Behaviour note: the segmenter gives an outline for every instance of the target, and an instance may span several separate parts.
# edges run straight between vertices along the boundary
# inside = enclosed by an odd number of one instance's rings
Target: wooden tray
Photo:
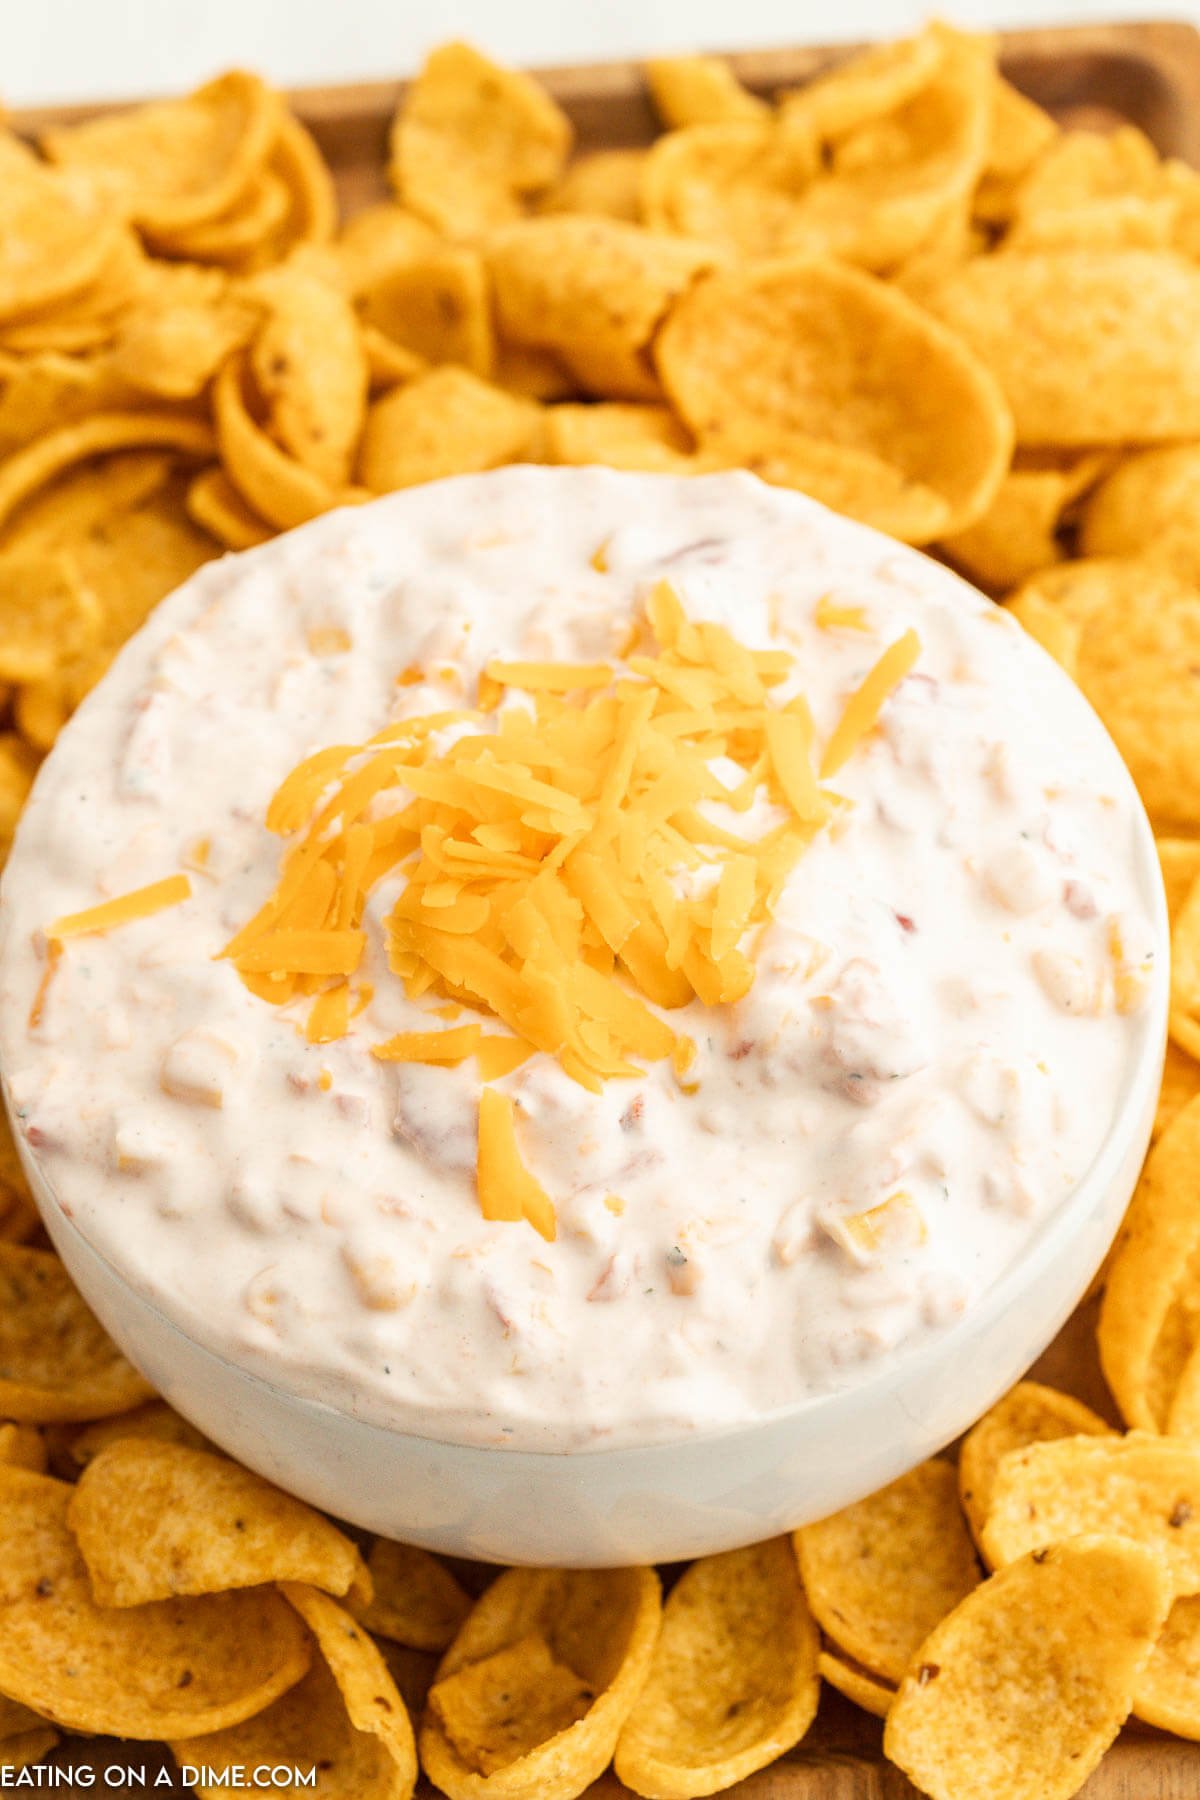
[[[1200,166],[1200,31],[1184,23],[1148,22],[1017,31],[1000,35],[1002,68],[1014,83],[1063,122],[1106,130],[1127,122],[1139,126],[1162,152]],[[737,1800],[915,1800],[918,1791],[881,1756],[881,1725],[826,1687],[817,1722],[799,1750],[728,1792]],[[386,194],[384,171],[387,128],[406,84],[396,80],[298,90],[291,97],[296,113],[312,130],[333,172],[347,214]],[[537,72],[574,121],[580,149],[643,144],[655,134],[655,122],[636,61],[545,69]],[[1184,1743],[1135,1724],[1127,1729],[1081,1793],[1085,1800],[1200,1800],[1200,1744]],[[1097,1363],[1094,1342],[1095,1306],[1081,1308],[1036,1368],[1041,1378],[1074,1391],[1116,1422]],[[729,58],[744,83],[764,95],[804,81],[849,53],[843,48],[804,47],[733,54]],[[151,1783],[162,1758],[144,1746],[105,1747],[103,1740],[68,1740],[49,1760],[63,1765],[148,1764]],[[52,126],[114,108],[75,106],[22,111],[11,122],[32,137]],[[608,1775],[590,1790],[590,1800],[627,1800],[627,1790]],[[196,1761],[202,1762],[203,1740],[196,1740]],[[423,1784],[419,1795],[428,1800],[434,1791]]]

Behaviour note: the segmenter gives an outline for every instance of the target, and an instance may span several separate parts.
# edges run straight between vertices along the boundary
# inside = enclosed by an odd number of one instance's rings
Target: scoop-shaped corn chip
[[[217,272],[209,271],[211,282],[163,285],[122,322],[107,363],[113,377],[130,389],[164,402],[196,399],[229,355],[246,346],[259,321],[260,309],[244,294],[234,294]]]
[[[964,340],[996,376],[1012,408],[1020,444],[1099,446],[1200,436],[1200,270],[1174,254],[1142,250],[1072,249],[979,257],[923,287],[920,300]]]
[[[119,211],[149,230],[166,232],[212,220],[235,206],[264,165],[278,135],[281,103],[256,75],[234,70],[209,82],[184,99],[156,103],[48,131],[41,142],[51,161],[71,171],[99,203]]]
[[[1030,1380],[1017,1384],[977,1422],[962,1444],[959,1461],[959,1497],[975,1538],[979,1540],[991,1500],[997,1468],[1005,1456],[1032,1443],[1079,1435],[1112,1435],[1112,1428],[1088,1407],[1073,1396]]]
[[[103,1450],[122,1439],[147,1438],[196,1450],[211,1450],[212,1446],[202,1434],[163,1400],[153,1400],[127,1412],[86,1425],[71,1435],[65,1453],[78,1468],[84,1468]]]
[[[73,1488],[50,1478],[0,1466],[0,1690],[68,1728],[137,1738],[190,1737],[236,1723],[258,1712],[303,1677],[311,1660],[306,1636],[293,1610],[272,1589],[168,1601],[133,1609],[99,1608],[92,1599],[87,1572],[66,1519]]]
[[[278,446],[252,414],[247,400],[245,356],[234,356],[223,366],[214,386],[214,411],[221,457],[229,478],[248,504],[271,524],[287,530],[357,496],[337,488]]]
[[[914,99],[941,69],[949,46],[949,34],[939,28],[929,28],[912,37],[878,45],[851,55],[803,87],[781,96],[781,119],[789,129],[799,122],[820,137],[833,139],[878,120]]]
[[[518,216],[524,199],[550,186],[562,170],[572,141],[571,123],[543,87],[523,73],[498,66],[466,43],[450,42],[434,50],[403,101],[392,127],[390,174],[399,200],[448,236],[464,238]]]
[[[1187,1104],[1200,1093],[1200,1063],[1172,1041],[1168,1042],[1162,1082],[1151,1142],[1156,1143]]]
[[[429,1695],[430,1712],[455,1752],[486,1777],[497,1773],[566,1731],[586,1715],[596,1695],[576,1673],[555,1658],[543,1636],[536,1632],[436,1682]]]
[[[0,1244],[0,1417],[26,1422],[91,1420],[124,1410],[153,1393],[149,1386],[117,1350],[83,1302],[56,1255],[11,1244]]]
[[[541,419],[535,404],[512,395],[453,365],[445,365],[387,393],[369,409],[358,468],[361,481],[373,492],[380,493],[456,474],[487,469],[518,460],[531,449]]]
[[[848,482],[844,509],[877,524],[876,483],[866,477],[881,464],[894,471],[892,500],[909,488],[918,502],[904,535],[917,542],[968,525],[988,507],[1008,466],[1012,428],[1002,397],[990,375],[957,341],[901,294],[863,273],[833,263],[796,258],[703,277],[674,308],[656,343],[656,359],[667,394],[704,449],[770,472],[795,454],[803,464],[805,445],[822,442],[851,459],[863,459],[861,492]],[[890,529],[903,527],[902,509],[894,503]]]
[[[598,464],[614,468],[684,473],[712,466],[697,455],[693,440],[669,408],[616,402],[585,405],[561,405],[548,409],[545,419],[546,458],[553,463],[576,465]]]
[[[0,556],[0,679],[15,682],[42,680],[54,675],[60,660],[89,650],[98,640],[103,612],[94,594],[85,586],[73,558],[62,552],[38,553],[16,551]]]
[[[358,1704],[353,1718],[338,1679],[323,1655],[318,1654],[305,1678],[262,1712],[243,1723],[205,1737],[202,1745],[179,1741],[171,1746],[185,1779],[202,1797],[226,1792],[235,1770],[282,1768],[318,1769],[322,1800],[409,1800],[415,1786],[416,1762],[410,1726],[406,1741],[403,1728],[387,1737],[362,1719],[362,1707]]]
[[[425,1550],[381,1538],[376,1540],[367,1556],[367,1567],[374,1591],[370,1604],[356,1609],[356,1617],[373,1632],[419,1651],[443,1651],[450,1644],[470,1610],[472,1601],[442,1562]]]
[[[0,455],[5,456],[46,432],[92,413],[128,407],[138,396],[125,379],[115,372],[110,356],[71,356],[52,351],[29,357],[0,354]]]
[[[1200,1221],[1194,1201],[1194,1180],[1200,1149],[1200,1099],[1185,1105],[1155,1144],[1144,1166],[1109,1269],[1097,1334],[1098,1347],[1104,1375],[1128,1424],[1150,1430],[1165,1430],[1173,1395],[1195,1342],[1200,1292],[1191,1276],[1200,1246]]]
[[[483,1800],[487,1795],[509,1800],[572,1800],[600,1775],[611,1757],[621,1729],[646,1678],[661,1619],[660,1587],[653,1570],[557,1571],[516,1568],[506,1571],[481,1596],[443,1659],[420,1733],[421,1762],[431,1781],[453,1800]],[[561,1719],[583,1702],[584,1689],[594,1697],[570,1723],[501,1766],[496,1765],[497,1752],[521,1723],[507,1719],[499,1687],[491,1679],[490,1660],[532,1639],[539,1641],[550,1666]],[[439,1719],[439,1687],[477,1665],[485,1665],[467,1693],[450,1688],[450,1712],[461,1725],[472,1708],[488,1722],[486,1738],[470,1746],[454,1742]]]
[[[274,534],[273,529],[255,513],[234,487],[221,467],[215,466],[198,474],[187,488],[186,505],[189,516],[228,549],[238,551],[251,548],[268,541]]]
[[[1173,924],[1171,939],[1171,996],[1170,1033],[1178,1046],[1195,1058],[1200,1057],[1200,884],[1193,884]]]
[[[1155,842],[1165,889],[1169,917],[1173,925],[1200,875],[1200,840],[1165,836],[1159,836]]]
[[[968,577],[993,592],[1002,593],[1064,558],[1065,551],[1057,535],[1066,511],[1090,482],[1102,474],[1105,464],[1099,456],[1088,456],[1058,467],[1014,467],[1006,474],[987,512],[963,532],[948,537],[940,547]]]
[[[665,130],[696,125],[711,124],[766,117],[770,110],[767,103],[743,86],[728,61],[720,57],[693,55],[649,60],[643,67],[655,109]]]
[[[1192,775],[1200,749],[1200,675],[1200,589],[1160,563],[1142,559],[1108,558],[1074,561],[1034,576],[1009,598],[1013,611],[1069,669],[1117,742],[1157,831],[1190,833],[1200,827],[1200,791]]]
[[[137,1436],[113,1442],[88,1461],[73,1495],[67,1516],[90,1575],[94,1597],[102,1606],[128,1608],[178,1595],[200,1595],[280,1581],[300,1581],[342,1595],[354,1586],[365,1599],[371,1589],[357,1547],[323,1516],[245,1468],[221,1456],[165,1440]]]
[[[492,379],[495,385],[516,396],[547,403],[573,398],[578,394],[579,387],[560,359],[548,350],[523,345],[499,344]]]
[[[45,1473],[48,1459],[45,1439],[35,1427],[10,1422],[0,1425],[0,1463],[40,1474]]]
[[[344,284],[353,297],[358,298],[409,262],[437,247],[441,239],[429,223],[393,201],[380,201],[358,212],[341,228],[334,251]]]
[[[438,245],[416,252],[361,288],[358,301],[364,321],[420,358],[431,363],[455,362],[484,377],[491,374],[496,355],[487,269],[479,251],[462,246]]]
[[[310,132],[292,114],[285,113],[270,165],[287,187],[290,204],[285,224],[271,246],[270,255],[279,260],[290,250],[299,246],[327,244],[334,238],[338,223],[338,203],[332,174]]]
[[[266,167],[255,177],[231,207],[216,217],[195,225],[152,235],[157,248],[196,263],[209,263],[236,268],[252,262],[285,227],[291,203],[288,188],[280,175]]]
[[[538,210],[543,213],[578,213],[604,216],[634,223],[641,223],[641,187],[647,152],[641,149],[622,148],[592,152],[573,161],[560,179],[540,200]]]
[[[1169,1605],[1169,1589],[1160,1563],[1153,1553],[1119,1537],[1092,1536],[1050,1546],[995,1573],[935,1629],[916,1654],[887,1718],[883,1750],[931,1800],[1069,1800],[1092,1772],[1125,1720]]]
[[[30,790],[39,759],[35,751],[15,733],[0,733],[0,859],[7,856],[24,802]],[[0,1240],[12,1243],[25,1242],[39,1226],[40,1217],[30,1195],[11,1140],[6,1116],[0,1122]]]
[[[917,55],[915,91],[891,105],[884,92],[900,64],[891,50],[879,51],[881,81],[871,74],[854,83],[859,98],[833,85],[852,80],[836,74],[787,101],[778,121],[696,128],[661,139],[649,156],[642,198],[649,223],[705,238],[749,257],[793,253],[833,256],[878,272],[894,270],[953,219],[966,222],[970,197],[986,151],[992,63],[985,43],[935,26],[927,48]],[[822,114],[844,126],[835,142]]]
[[[0,126],[0,320],[6,324],[54,308],[89,286],[110,256],[121,233],[116,221],[99,219],[94,209],[61,178],[47,169],[15,135]]]
[[[584,387],[606,398],[655,398],[656,385],[646,352],[668,308],[717,257],[710,248],[607,218],[564,215],[526,221],[497,234],[489,253],[499,328],[512,341],[548,349],[559,355]]]
[[[1079,1436],[1032,1444],[1005,1457],[996,1470],[990,1505],[981,1536],[986,1556],[994,1566],[1001,1566],[1064,1539],[1094,1533],[1099,1527],[1148,1547],[1165,1563],[1174,1597],[1200,1592],[1200,1445],[1133,1430],[1125,1437]]]
[[[805,1591],[819,1624],[841,1651],[891,1683],[899,1680],[920,1641],[980,1580],[975,1552],[960,1510],[955,1470],[949,1463],[931,1459],[884,1488],[823,1521],[802,1528],[794,1534]]]
[[[1134,1707],[1137,1718],[1184,1738],[1200,1739],[1200,1595],[1175,1600],[1139,1682]]]
[[[1200,585],[1200,445],[1182,445],[1137,452],[1125,459],[1091,494],[1080,517],[1079,548],[1087,557],[1146,557],[1165,562],[1184,578]]]
[[[1110,133],[1076,130],[1063,132],[1047,145],[1017,189],[1005,249],[1053,248],[1062,245],[1168,247],[1172,238],[1176,201],[1168,190],[1162,164],[1151,141],[1134,126],[1123,126]]]
[[[837,1650],[822,1650],[817,1659],[817,1673],[843,1696],[864,1712],[872,1713],[877,1719],[886,1719],[897,1690]]]
[[[345,293],[294,256],[286,265],[257,277],[253,291],[267,307],[267,320],[250,347],[250,371],[266,410],[268,429],[291,456],[334,488],[347,482],[365,417],[368,383],[368,364],[355,311]]]
[[[163,411],[97,413],[42,436],[0,464],[0,525],[8,521],[31,497],[78,462],[125,449],[161,447],[199,458],[211,457],[215,447],[210,430],[198,420]]]
[[[618,1777],[638,1794],[680,1799],[719,1792],[780,1756],[801,1739],[815,1716],[819,1694],[817,1633],[800,1582],[794,1549],[788,1538],[780,1538],[692,1563],[673,1588],[664,1608],[662,1629],[646,1683],[618,1739],[615,1764]]]
[[[992,225],[1005,225],[1012,216],[1020,181],[1059,132],[1052,117],[998,73],[993,76],[988,140],[984,163],[973,200],[973,212],[978,219]]]

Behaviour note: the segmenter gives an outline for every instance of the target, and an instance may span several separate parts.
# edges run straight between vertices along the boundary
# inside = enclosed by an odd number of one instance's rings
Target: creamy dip
[[[15,1122],[65,1214],[136,1289],[203,1345],[265,1378],[383,1425],[452,1440],[558,1451],[636,1443],[728,1427],[867,1376],[885,1360],[952,1325],[1021,1253],[1089,1168],[1117,1109],[1139,1031],[1138,1006],[1158,946],[1132,869],[1138,804],[1116,753],[1081,696],[1005,614],[937,565],[800,497],[734,474],[694,479],[519,467],[410,490],[205,567],[161,607],[74,718],[40,774],[3,881],[0,1046]],[[668,1061],[590,1094],[542,1054],[495,1083],[515,1101],[524,1159],[557,1210],[557,1239],[482,1217],[474,1176],[480,1081],[471,1060],[452,1068],[378,1062],[370,1046],[434,1022],[388,970],[382,925],[400,885],[377,888],[365,919],[371,1001],[337,1042],[306,1042],[307,999],[276,1008],[255,997],[219,951],[276,887],[282,842],[263,825],[269,797],[299,760],[325,745],[359,743],[392,720],[474,702],[480,673],[491,658],[619,662],[638,608],[668,578],[691,618],[724,622],[744,644],[792,652],[795,672],[772,699],[803,690],[814,712],[818,753],[854,689],[890,642],[915,628],[921,656],[832,785],[849,801],[797,862],[768,925],[753,932],[754,986],[737,1004],[670,1013],[698,1050],[684,1083]],[[55,918],[187,869],[192,897],[152,917],[68,942],[48,975],[45,929]],[[776,810],[764,796],[737,829],[766,831]]]

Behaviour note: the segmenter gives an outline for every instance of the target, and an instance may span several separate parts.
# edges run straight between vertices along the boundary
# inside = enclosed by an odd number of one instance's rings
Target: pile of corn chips
[[[7,1133],[0,1144],[0,1582],[0,1770],[37,1761],[67,1732],[153,1740],[212,1771],[279,1762],[319,1766],[323,1800],[404,1800],[424,1775],[452,1800],[573,1800],[610,1765],[635,1794],[683,1799],[724,1790],[802,1741],[826,1683],[885,1722],[883,1749],[932,1800],[1064,1800],[1083,1784],[1128,1715],[1200,1740],[1200,1214],[1191,1194],[1200,1138],[1200,176],[1161,157],[1138,131],[1065,132],[998,75],[992,43],[938,25],[767,102],[709,57],[650,64],[646,76],[664,130],[652,146],[571,157],[571,123],[539,85],[456,43],[434,52],[392,125],[389,173],[395,196],[339,226],[331,171],[280,97],[252,75],[232,72],[188,97],[50,131],[35,150],[7,131],[0,145],[0,853],[55,733],[156,602],[204,561],[378,492],[522,459],[680,472],[744,466],[941,555],[1008,604],[1084,688],[1126,756],[1158,832],[1174,930],[1172,1036],[1153,1149],[1106,1276],[1098,1348],[1126,1433],[1067,1393],[1024,1381],[972,1430],[955,1464],[937,1459],[828,1521],[672,1573],[666,1600],[656,1572],[487,1571],[347,1532],[223,1457],[149,1390],[92,1319],[44,1239]]]

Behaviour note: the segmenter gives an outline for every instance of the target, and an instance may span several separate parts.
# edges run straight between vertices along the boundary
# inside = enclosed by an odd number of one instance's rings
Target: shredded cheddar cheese
[[[187,875],[177,874],[76,913],[62,916],[47,928],[46,936],[53,942],[79,935],[101,933],[122,925],[149,917],[190,897],[191,885]]]
[[[591,1092],[668,1057],[682,1079],[696,1050],[660,1016],[698,999],[710,1007],[740,1000],[753,983],[752,933],[766,922],[794,864],[840,802],[820,784],[847,760],[920,650],[912,631],[887,650],[850,699],[816,772],[813,718],[802,693],[777,704],[770,691],[793,676],[790,654],[748,648],[720,624],[690,620],[669,583],[653,590],[621,665],[492,660],[479,680],[479,702],[391,724],[365,743],[319,749],[286,777],[266,811],[268,829],[291,839],[275,893],[223,950],[254,994],[278,1004],[313,995],[305,1029],[310,1043],[325,1043],[350,1029],[352,979],[366,947],[361,918],[368,895],[382,878],[402,873],[405,883],[387,921],[389,965],[413,1001],[425,997],[447,1028],[402,1032],[372,1050],[379,1060],[452,1066],[474,1057],[482,1081],[498,1080],[539,1051]],[[480,1117],[479,1193],[487,1218],[524,1218],[552,1236],[554,1209],[520,1162],[507,1098],[486,1087]],[[763,792],[785,819],[758,836],[737,824]],[[398,810],[374,804],[396,792],[405,798]],[[521,690],[521,704],[505,704],[509,688]],[[467,1008],[475,1021],[452,1023]],[[485,1034],[489,1019],[507,1030]]]

